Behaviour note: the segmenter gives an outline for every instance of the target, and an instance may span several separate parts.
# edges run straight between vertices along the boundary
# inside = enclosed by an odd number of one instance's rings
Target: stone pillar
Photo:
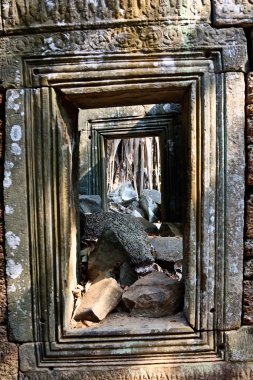
[[[247,158],[247,164],[246,179],[248,187],[248,193],[246,203],[246,238],[244,252],[244,287],[243,310],[243,322],[246,324],[253,324],[253,73],[249,73],[247,77],[247,85],[246,112],[247,121],[246,130]]]
[[[3,188],[4,164],[4,108],[5,92],[0,90],[0,343],[0,379],[13,380],[18,378],[18,351],[17,346],[13,343],[8,343],[7,332],[7,301],[6,294],[5,271],[4,242],[4,211]]]

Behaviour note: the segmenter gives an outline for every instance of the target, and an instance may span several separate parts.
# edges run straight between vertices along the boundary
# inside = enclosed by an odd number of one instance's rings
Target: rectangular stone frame
[[[162,217],[162,221],[167,222],[170,216],[170,221],[177,222],[179,220],[173,220],[177,214],[181,215],[180,203],[182,200],[182,188],[179,189],[179,183],[172,183],[173,173],[175,177],[175,171],[181,169],[185,174],[184,165],[179,160],[180,154],[177,152],[171,156],[170,163],[166,163],[166,159],[170,153],[168,150],[167,140],[172,136],[172,128],[180,128],[178,118],[180,114],[168,112],[168,114],[160,117],[151,116],[147,117],[141,116],[132,118],[130,117],[122,119],[118,118],[92,119],[87,121],[84,126],[80,126],[80,157],[86,157],[83,164],[85,172],[90,174],[86,181],[87,194],[99,194],[102,199],[102,204],[105,211],[107,211],[106,167],[105,154],[105,142],[107,139],[122,138],[130,138],[152,136],[158,136],[160,140],[161,169]],[[173,184],[178,190],[172,190]],[[183,133],[181,131],[181,141],[183,137]],[[177,204],[179,212],[175,210]],[[173,159],[174,165],[171,162]],[[168,206],[171,202],[171,207]],[[178,165],[177,169],[174,167]]]
[[[22,346],[20,351],[35,350],[36,359],[32,365],[44,368],[65,366],[66,359],[71,360],[71,366],[120,366],[123,359],[124,365],[184,363],[197,357],[199,361],[215,361],[223,359],[223,331],[239,328],[241,323],[243,194],[244,162],[243,101],[233,101],[234,92],[242,91],[239,99],[243,99],[244,78],[242,73],[220,73],[220,56],[218,51],[207,57],[203,52],[195,50],[194,54],[186,53],[157,53],[146,59],[141,55],[124,57],[114,54],[113,59],[107,58],[105,64],[100,58],[85,56],[42,60],[28,59],[24,61],[28,88],[24,90],[8,90],[7,95],[7,116],[8,124],[6,161],[14,163],[10,167],[11,184],[17,187],[17,180],[24,186],[24,194],[28,193],[28,200],[24,199],[20,206],[25,216],[28,204],[29,237],[31,264],[28,260],[22,269],[29,279],[30,264],[32,269],[32,302],[27,301],[27,315],[21,318],[19,329],[15,328],[15,318],[19,316],[18,310],[9,317],[14,338],[22,342],[36,341],[35,346]],[[161,336],[154,333],[143,336],[128,336],[124,338],[120,334],[101,336],[83,330],[75,331],[67,328],[71,310],[72,288],[75,284],[76,250],[76,179],[72,177],[71,165],[75,162],[75,151],[71,151],[71,136],[75,134],[77,126],[73,119],[78,107],[100,107],[123,95],[124,105],[130,104],[134,92],[136,104],[142,104],[146,101],[177,101],[183,104],[184,125],[189,129],[188,139],[189,175],[188,182],[188,233],[185,237],[185,283],[185,315],[194,330],[168,332]],[[12,121],[24,104],[26,120],[19,120],[22,134],[18,142],[27,155],[20,157],[13,148]],[[7,243],[14,251],[19,244],[18,235],[13,233]],[[11,185],[6,187],[6,200],[10,205],[14,202],[15,194],[8,190]],[[13,224],[15,215],[9,214],[6,221],[7,228]],[[71,76],[66,75],[67,64],[71,60]],[[96,59],[101,68],[98,72],[92,68]],[[24,361],[20,370],[27,370]],[[8,286],[12,286],[11,275]],[[33,329],[28,329],[32,321]],[[234,107],[227,105],[232,102]]]

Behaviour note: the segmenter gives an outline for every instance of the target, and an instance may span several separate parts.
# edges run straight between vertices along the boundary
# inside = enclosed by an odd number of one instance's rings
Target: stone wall
[[[5,111],[4,113],[5,105],[5,91],[0,91],[0,184],[1,182],[0,189],[0,378],[9,380],[17,378],[18,374],[18,347],[13,343],[8,342],[7,319],[7,302],[6,285],[5,268],[4,245],[4,208],[3,189],[4,167],[4,133],[5,129],[4,127]]]
[[[64,0],[60,1],[35,0],[0,0],[0,176],[0,379],[17,379],[20,373],[20,379],[80,379],[128,380],[165,379],[169,380],[230,379],[252,380],[253,376],[252,326],[253,322],[253,73],[249,71],[253,69],[253,2],[240,0],[198,0],[194,2],[189,0],[175,1],[171,0],[115,1]],[[161,54],[165,51],[186,52],[195,52],[201,48],[207,60],[211,50],[210,46],[215,46],[216,61],[217,67],[213,68],[211,62],[209,68],[224,76],[224,83],[229,83],[230,71],[239,71],[246,80],[246,163],[246,189],[243,299],[242,312],[242,327],[238,330],[226,331],[224,341],[218,344],[219,362],[207,356],[198,364],[192,357],[189,364],[180,364],[175,357],[173,365],[166,365],[166,361],[171,354],[167,355],[163,363],[153,367],[146,364],[128,364],[127,369],[117,368],[92,368],[78,368],[67,369],[71,361],[56,368],[35,360],[39,357],[37,346],[33,344],[32,325],[27,333],[27,341],[10,332],[8,321],[6,280],[9,280],[8,306],[9,316],[15,307],[15,287],[5,269],[4,214],[3,184],[5,143],[9,138],[5,133],[5,104],[6,90],[13,91],[13,101],[15,113],[15,87],[21,92],[23,88],[28,90],[25,96],[30,97],[30,87],[37,94],[37,88],[48,86],[51,80],[56,88],[59,82],[64,80],[64,76],[54,81],[54,72],[46,77],[46,68],[30,68],[30,57],[59,57],[58,64],[64,55],[74,57],[83,54],[106,58],[111,54],[126,56],[130,52],[146,55]],[[239,58],[247,47],[251,65],[242,63]],[[17,140],[14,139],[13,154],[18,162],[19,156]],[[19,223],[26,223],[26,214],[18,215]],[[31,310],[23,318],[30,326]],[[25,264],[30,272],[34,270],[29,261]],[[249,41],[247,45],[241,28],[243,28]],[[94,72],[99,72],[99,63],[94,65]],[[222,59],[219,55],[218,49],[223,50]],[[36,97],[38,103],[45,94]],[[20,114],[12,119],[25,118]],[[16,325],[24,323],[17,318]],[[33,321],[45,323],[34,317]],[[25,336],[25,328],[20,335]],[[231,295],[226,301],[233,300]],[[22,250],[18,257],[22,259]],[[231,265],[231,270],[238,271]],[[229,286],[225,280],[224,287]],[[26,170],[25,166],[21,166],[22,170]],[[228,43],[229,49],[224,46]]]

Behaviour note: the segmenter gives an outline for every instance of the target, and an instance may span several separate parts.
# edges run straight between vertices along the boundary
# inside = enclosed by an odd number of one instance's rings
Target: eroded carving
[[[214,0],[214,14],[215,20],[217,25],[221,25],[234,24],[234,25],[241,24],[245,25],[246,24],[253,24],[253,0]]]
[[[206,0],[178,0],[180,1],[170,0],[168,1],[162,0],[73,0],[75,1],[61,0],[56,2],[52,1],[35,0],[3,0],[3,17],[5,29],[15,29],[48,25],[53,25],[62,28],[67,25],[75,25],[86,23],[118,21],[119,20],[154,20],[168,18],[176,20],[203,20],[208,21],[210,12],[210,2]]]

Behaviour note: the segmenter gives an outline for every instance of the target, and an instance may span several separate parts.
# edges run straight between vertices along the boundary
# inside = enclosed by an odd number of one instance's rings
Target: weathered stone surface
[[[217,362],[215,363],[188,363],[182,366],[165,366],[144,366],[142,363],[142,368],[111,368],[75,369],[54,369],[51,371],[42,370],[26,372],[21,374],[20,380],[76,380],[144,380],[148,379],[157,380],[213,380],[252,380],[253,374],[253,365],[250,363],[233,363]]]
[[[253,4],[251,0],[234,0],[226,1],[214,0],[213,5],[214,21],[216,26],[226,26],[235,25],[252,26],[253,22]]]
[[[244,256],[247,258],[253,257],[253,240],[251,239],[247,239],[244,244]]]
[[[102,235],[95,247],[94,251],[90,253],[88,260],[87,279],[92,282],[98,277],[109,271],[113,272],[118,270],[123,263],[128,260],[125,249],[120,245],[118,240],[112,232],[108,230],[105,230]]]
[[[0,346],[0,379],[7,380],[13,380],[18,379],[18,349],[16,345],[14,343],[4,342],[1,341]]]
[[[159,231],[159,235],[163,237],[170,236],[172,237],[181,236],[183,235],[183,231],[182,224],[180,223],[162,223],[160,228]]]
[[[171,279],[162,272],[153,272],[138,280],[124,292],[122,299],[123,303],[133,316],[156,317],[160,317],[168,315],[172,315],[179,311],[183,301],[183,286],[179,281]]]
[[[105,229],[110,230],[115,236],[114,241],[117,241],[125,251],[131,265],[135,266],[152,263],[154,259],[151,253],[151,246],[147,236],[144,231],[142,225],[138,221],[138,219],[129,215],[123,215],[116,213],[102,213],[98,214],[94,214],[86,215],[86,225],[84,233],[86,238],[100,237],[102,233]]]
[[[1,323],[5,322],[6,318],[7,306],[6,292],[5,275],[5,264],[3,252],[2,253],[0,249],[0,323]],[[1,246],[0,248],[1,250]]]
[[[141,223],[143,227],[145,232],[148,234],[154,235],[158,235],[159,232],[157,226],[154,224],[150,222],[146,219],[142,217],[138,217],[138,222],[140,222]],[[132,214],[132,215],[136,217],[136,216]]]
[[[246,101],[247,103],[246,107],[247,125],[247,131],[246,136],[248,145],[253,143],[253,106],[252,95],[253,79],[252,72],[251,74],[247,76],[247,96]]]
[[[80,195],[79,198],[80,212],[84,213],[82,214],[91,213],[98,213],[102,211],[101,206],[101,197],[98,195]]]
[[[245,280],[244,283],[243,302],[243,322],[246,324],[253,324],[253,280]]]
[[[7,327],[5,326],[0,326],[0,342],[6,342],[7,340]]]
[[[4,211],[3,188],[4,166],[4,122],[5,118],[4,114],[5,106],[4,98],[5,100],[4,92],[0,92],[0,323],[5,322],[7,309],[6,289],[5,276],[5,270],[4,247],[4,217],[3,219]]]
[[[180,237],[166,237],[156,236],[158,237],[154,237],[150,238],[151,245],[153,246],[154,250],[153,254],[156,259],[166,262],[175,262],[183,259],[183,239]]]
[[[109,29],[70,31],[63,33],[43,34],[7,37],[2,38],[2,43],[0,47],[1,64],[0,67],[0,77],[3,81],[5,88],[23,86],[23,71],[21,56],[44,56],[48,55],[61,56],[78,52],[106,52],[114,54],[116,52],[157,51],[170,51],[177,51],[181,48],[188,50],[196,48],[210,52],[210,49],[221,48],[223,55],[223,65],[225,71],[244,70],[247,59],[247,47],[246,38],[242,29],[237,28],[221,29],[216,29],[212,28],[207,24],[182,25],[180,28],[176,25],[165,25],[155,26],[151,25],[144,28],[139,26],[108,28]],[[26,85],[31,85],[31,82],[40,81],[38,73],[37,73],[26,78]]]
[[[15,3],[7,1],[3,1],[3,15],[4,30],[8,32],[15,32],[30,29],[43,29],[53,27],[54,29],[77,28],[84,25],[92,25],[106,22],[109,25],[116,22],[123,21],[133,22],[139,20],[164,20],[169,19],[178,22],[182,21],[187,22],[194,20],[195,22],[204,21],[210,21],[210,16],[211,6],[209,0],[208,2],[201,0],[196,1],[193,6],[190,0],[183,1],[185,3],[161,2],[153,2],[146,0],[140,3],[133,0],[130,4],[123,2],[120,5],[117,1],[107,2],[100,2],[96,0],[92,2],[81,2],[77,0],[63,3],[46,2],[42,0],[35,0],[24,3],[22,0],[16,0]]]
[[[225,359],[229,361],[238,362],[243,362],[252,361],[253,357],[252,347],[253,345],[253,327],[244,326],[239,329],[240,330],[228,332],[225,333],[225,344],[226,350]]]
[[[143,191],[143,195],[148,196],[150,198],[156,203],[160,205],[161,203],[161,192],[157,190],[151,189],[144,189]]]
[[[156,202],[153,201],[150,197],[146,195],[142,195],[139,202],[140,204],[140,205],[145,212],[150,223],[155,222],[159,220],[159,209]]]
[[[122,287],[129,286],[133,284],[134,282],[138,280],[138,277],[136,273],[127,262],[124,262],[121,266],[120,268],[119,281]]]
[[[100,281],[90,286],[87,292],[82,296],[81,301],[77,308],[75,312],[74,319],[77,321],[82,320],[86,320],[96,322],[103,320],[109,312],[111,312],[117,305],[121,299],[123,291],[120,287],[115,279],[111,278],[107,278]]]
[[[116,203],[125,205],[129,204],[137,199],[138,196],[136,192],[130,182],[126,182],[124,183],[123,183],[116,189],[108,194],[108,197],[110,201]]]
[[[253,238],[253,194],[251,194],[246,201],[246,236],[249,238]]]
[[[244,221],[244,203],[245,163],[245,153],[244,149],[245,141],[245,137],[244,133],[245,127],[245,104],[244,100],[245,96],[245,82],[243,73],[225,73],[226,87],[225,115],[226,131],[226,196],[225,207],[226,223],[225,246],[226,246],[224,259],[226,264],[224,278],[224,284],[226,293],[226,297],[223,301],[224,309],[224,329],[230,329],[239,328],[241,324],[241,308],[242,292],[243,270],[243,243]],[[234,93],[238,94],[235,99]]]
[[[246,260],[244,263],[244,277],[247,279],[253,279],[253,259],[249,259],[251,260]]]
[[[253,145],[248,145],[247,150],[247,184],[249,185],[253,185]]]

